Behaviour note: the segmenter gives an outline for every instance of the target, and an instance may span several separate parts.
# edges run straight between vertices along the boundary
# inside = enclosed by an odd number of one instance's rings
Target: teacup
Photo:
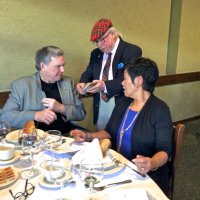
[[[15,146],[12,144],[0,144],[0,160],[7,161],[5,160],[9,160],[13,158],[15,154]]]
[[[55,161],[49,161],[44,167],[44,172],[46,180],[52,182],[57,178],[59,178],[63,176],[64,176],[64,167],[63,163]]]

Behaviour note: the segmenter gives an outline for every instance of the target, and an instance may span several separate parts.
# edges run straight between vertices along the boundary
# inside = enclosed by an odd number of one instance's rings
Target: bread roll
[[[104,158],[106,155],[107,150],[111,147],[111,141],[108,139],[103,139],[99,141],[100,147]]]
[[[23,128],[23,132],[29,134],[33,133],[36,129],[35,124],[33,120],[28,121],[26,124],[25,124]]]

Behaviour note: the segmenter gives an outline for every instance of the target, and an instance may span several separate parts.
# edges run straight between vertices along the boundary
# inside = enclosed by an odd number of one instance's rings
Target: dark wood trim
[[[3,107],[3,106],[7,100],[10,93],[10,91],[2,91],[4,92],[0,92],[0,108]]]
[[[185,119],[178,121],[177,121],[172,124],[177,125],[178,123],[182,123],[185,124],[185,123],[193,121],[198,120],[200,119],[200,115],[198,116],[193,117],[186,119]]]
[[[180,74],[166,75],[160,76],[157,82],[156,86],[162,86],[176,84],[185,83],[189,82],[200,81],[200,72],[192,72],[190,73],[184,73]]]
[[[190,73],[186,73],[170,75],[166,75],[160,76],[156,85],[157,86],[163,86],[175,84],[187,83],[188,82],[200,81],[200,72],[192,72]],[[4,105],[10,93],[10,91],[4,91],[0,92],[0,108]]]

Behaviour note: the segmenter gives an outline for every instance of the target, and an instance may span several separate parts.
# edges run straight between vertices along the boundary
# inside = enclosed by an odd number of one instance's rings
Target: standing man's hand
[[[105,87],[105,82],[101,80],[93,80],[93,84],[94,83],[96,84],[87,91],[90,93],[95,93],[99,92],[104,91]]]
[[[85,83],[78,83],[76,86],[76,88],[79,94],[80,93],[81,95],[81,92],[85,86],[87,84]]]

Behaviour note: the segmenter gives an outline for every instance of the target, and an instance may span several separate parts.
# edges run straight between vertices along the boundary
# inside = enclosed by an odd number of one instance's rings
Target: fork
[[[133,181],[129,179],[128,180],[120,181],[121,182],[116,182],[104,185],[105,186],[93,187],[93,189],[97,191],[101,191],[108,187],[122,184],[130,183]]]

